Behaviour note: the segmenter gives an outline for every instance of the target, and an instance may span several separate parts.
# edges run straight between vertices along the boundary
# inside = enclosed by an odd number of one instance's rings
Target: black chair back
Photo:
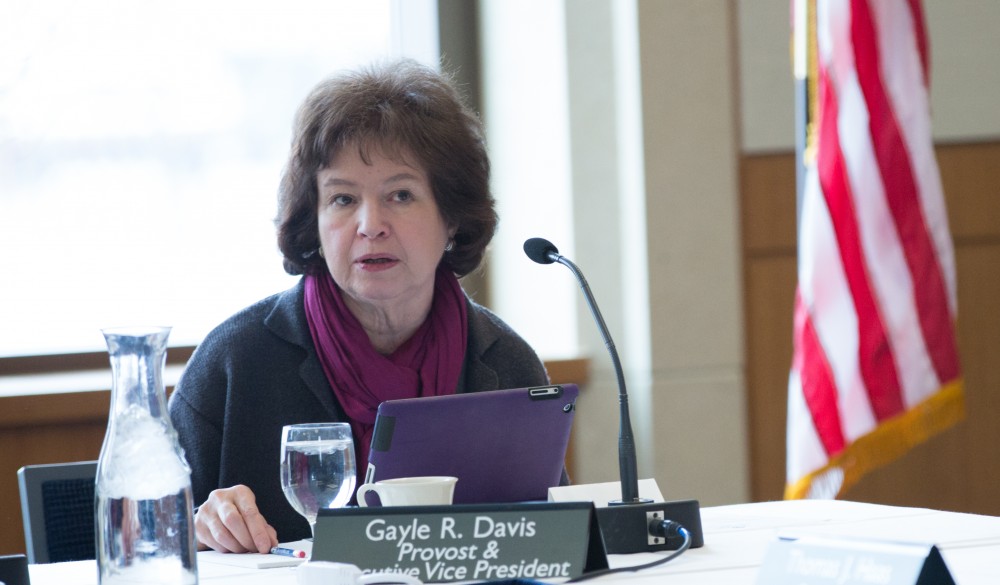
[[[28,562],[33,564],[95,559],[95,489],[96,461],[26,466],[18,471],[22,513]]]

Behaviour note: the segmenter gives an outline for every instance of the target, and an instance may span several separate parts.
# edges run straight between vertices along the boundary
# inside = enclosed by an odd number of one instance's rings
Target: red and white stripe
[[[861,437],[920,404],[960,375],[954,330],[956,305],[954,257],[931,135],[927,41],[920,0],[816,0],[817,75],[815,163],[807,168],[801,200],[793,361],[789,384],[787,480],[790,486],[823,469]],[[834,469],[827,481],[813,482],[810,496],[833,497],[840,491],[839,471]]]

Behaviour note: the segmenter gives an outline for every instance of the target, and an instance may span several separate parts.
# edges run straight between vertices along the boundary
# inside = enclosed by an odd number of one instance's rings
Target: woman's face
[[[317,172],[318,194],[318,226],[322,252],[333,279],[346,294],[348,301],[391,309],[395,305],[405,307],[414,302],[429,301],[433,296],[435,273],[451,234],[440,213],[425,170],[405,163],[415,158],[404,151],[400,157],[388,158],[376,149],[371,149],[370,164],[363,162],[356,145],[348,145],[335,156],[327,167]]]

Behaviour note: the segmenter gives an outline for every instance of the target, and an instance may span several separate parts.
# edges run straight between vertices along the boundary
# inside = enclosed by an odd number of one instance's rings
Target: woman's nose
[[[359,208],[358,227],[358,234],[370,238],[375,238],[388,234],[388,229],[384,219],[383,211],[378,204],[365,203]]]

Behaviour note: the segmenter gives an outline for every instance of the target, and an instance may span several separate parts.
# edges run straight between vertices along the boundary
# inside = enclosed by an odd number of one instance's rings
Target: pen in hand
[[[301,550],[282,547],[274,547],[270,549],[270,554],[286,556],[297,558],[306,558],[307,555],[305,551]]]

